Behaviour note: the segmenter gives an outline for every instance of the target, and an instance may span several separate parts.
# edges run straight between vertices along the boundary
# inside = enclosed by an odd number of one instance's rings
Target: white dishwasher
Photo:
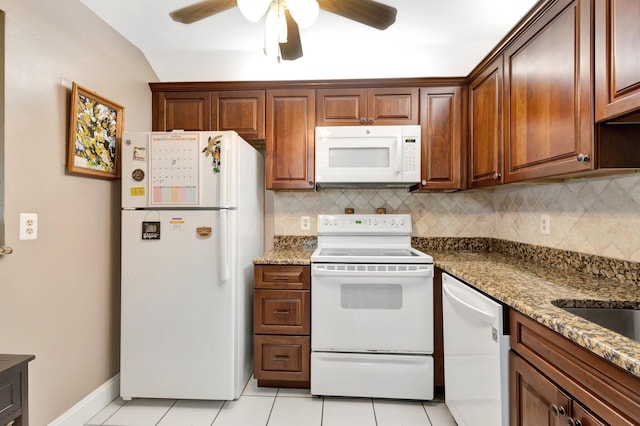
[[[507,314],[509,309],[448,274],[443,273],[442,278],[445,402],[459,426],[508,426],[508,361],[509,343]]]

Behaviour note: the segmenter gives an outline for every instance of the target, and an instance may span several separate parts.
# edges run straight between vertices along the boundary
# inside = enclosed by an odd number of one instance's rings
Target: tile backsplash
[[[316,235],[316,214],[343,213],[345,207],[353,207],[357,213],[375,213],[377,207],[384,207],[388,213],[411,213],[413,221],[413,235],[417,237],[476,237],[495,238],[640,262],[640,174],[632,174],[613,177],[572,180],[560,183],[543,184],[520,187],[507,186],[492,190],[451,193],[411,193],[398,189],[335,189],[316,192],[274,192],[274,235]],[[540,233],[540,217],[543,213],[550,216],[550,235]],[[300,231],[300,216],[311,216],[311,231]]]

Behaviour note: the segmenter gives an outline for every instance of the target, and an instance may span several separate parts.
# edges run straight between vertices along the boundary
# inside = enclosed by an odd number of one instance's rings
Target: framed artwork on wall
[[[67,171],[72,174],[84,175],[99,178],[112,179],[120,177],[120,146],[124,122],[124,107],[82,87],[73,81],[71,98],[69,138],[67,156]]]

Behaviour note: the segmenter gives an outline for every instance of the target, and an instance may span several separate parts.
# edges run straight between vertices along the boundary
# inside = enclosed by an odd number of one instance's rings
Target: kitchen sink
[[[578,316],[603,327],[625,336],[635,341],[640,342],[640,309],[628,308],[613,308],[591,307],[569,307],[563,306],[559,303],[554,303],[555,305],[572,314]]]

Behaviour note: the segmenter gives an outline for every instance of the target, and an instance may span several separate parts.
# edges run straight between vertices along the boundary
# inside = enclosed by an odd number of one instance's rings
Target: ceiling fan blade
[[[288,9],[285,10],[285,15],[287,27],[287,43],[279,43],[282,60],[295,60],[303,56],[301,41],[300,37],[299,28],[297,24],[291,15]]]
[[[396,19],[397,10],[393,7],[371,0],[318,0],[320,8],[324,10],[364,24],[380,30],[384,30],[394,23]]]
[[[174,21],[186,24],[192,23],[237,6],[237,0],[205,0],[174,11],[169,14]]]

